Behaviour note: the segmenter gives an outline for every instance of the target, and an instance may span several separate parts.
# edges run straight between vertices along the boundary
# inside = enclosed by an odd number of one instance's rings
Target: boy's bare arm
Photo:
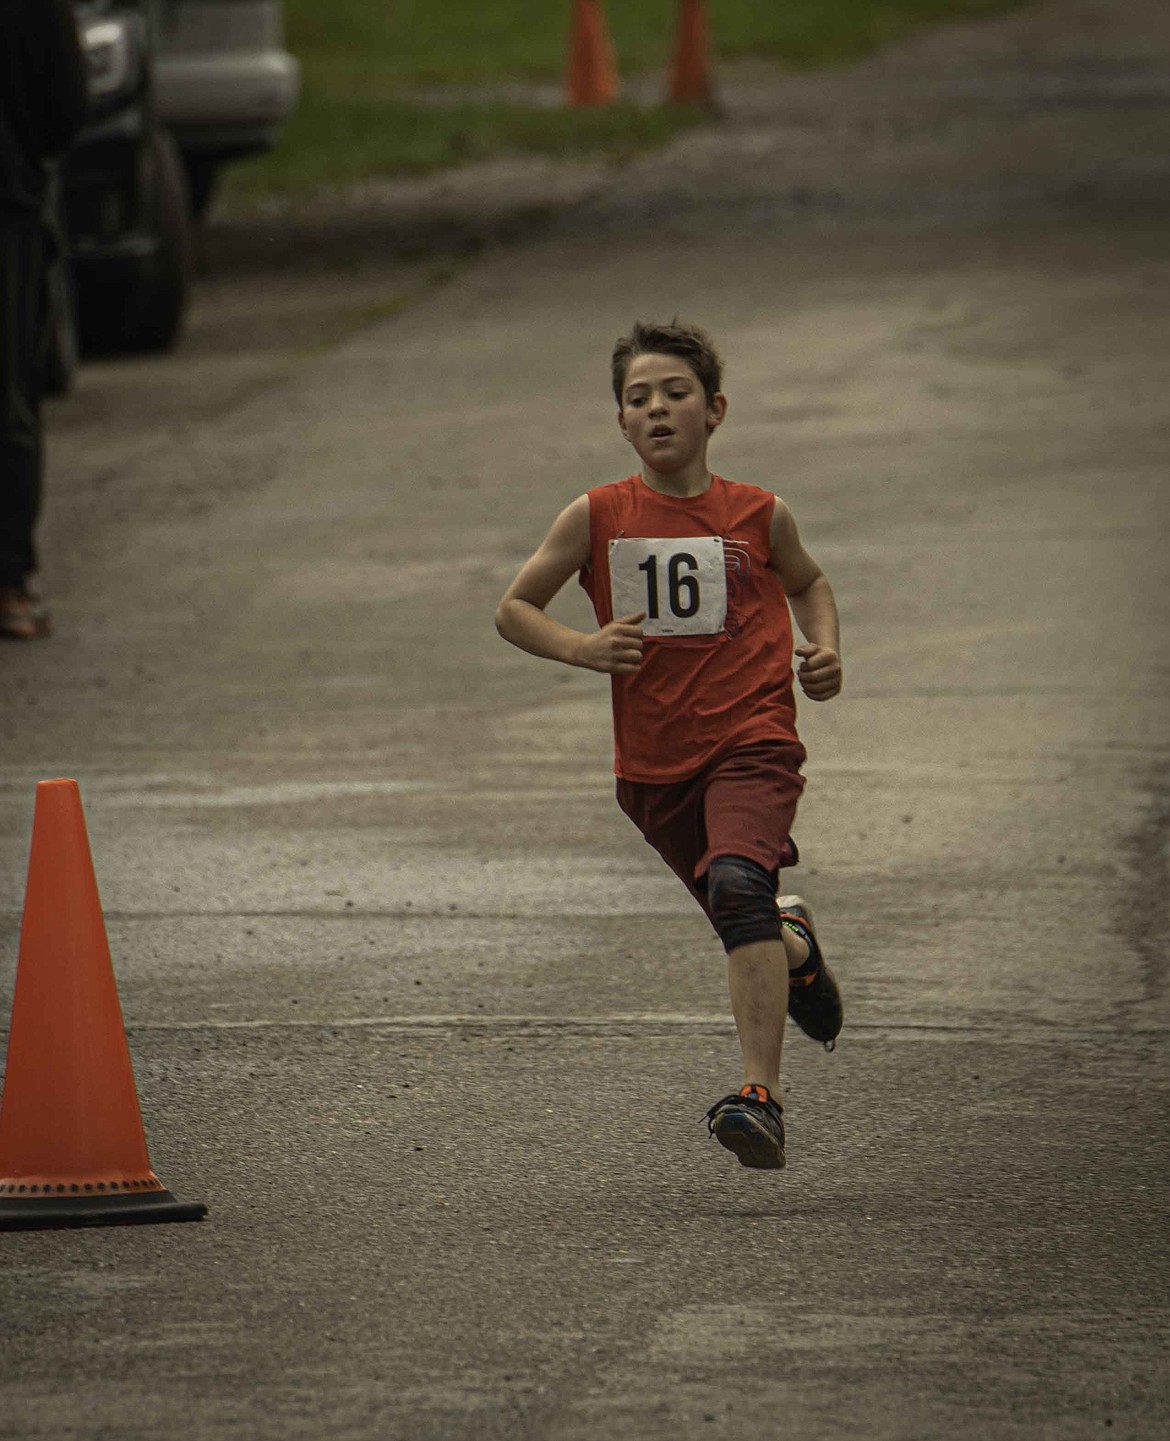
[[[636,672],[642,661],[642,613],[621,618],[592,633],[582,633],[545,614],[546,607],[569,579],[590,559],[589,497],[580,496],[558,516],[541,546],[521,569],[497,607],[495,621],[498,632],[515,646],[537,656],[606,673],[629,674]]]
[[[803,690],[812,700],[825,701],[838,694],[842,684],[838,614],[831,586],[818,565],[802,544],[795,522],[786,505],[777,498],[772,518],[770,567],[779,575],[798,625],[808,644],[796,648],[795,654],[803,660],[796,674]]]

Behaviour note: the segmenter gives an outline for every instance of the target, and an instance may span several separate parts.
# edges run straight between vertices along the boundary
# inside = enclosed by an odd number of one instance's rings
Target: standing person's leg
[[[0,635],[15,639],[30,639],[46,631],[45,620],[28,594],[28,581],[36,568],[34,534],[41,503],[42,472],[40,336],[43,301],[44,240],[38,220],[19,216],[0,220]]]

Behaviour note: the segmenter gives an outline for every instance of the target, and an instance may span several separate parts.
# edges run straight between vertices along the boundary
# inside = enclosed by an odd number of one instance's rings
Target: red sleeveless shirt
[[[618,597],[619,615],[647,611],[642,665],[635,675],[611,676],[616,775],[635,782],[666,783],[687,779],[730,750],[767,740],[797,741],[792,668],[793,635],[786,596],[778,576],[768,566],[775,495],[757,487],[714,477],[706,493],[681,499],[651,490],[640,475],[589,490],[591,558],[579,577],[602,627],[614,619],[614,594]]]

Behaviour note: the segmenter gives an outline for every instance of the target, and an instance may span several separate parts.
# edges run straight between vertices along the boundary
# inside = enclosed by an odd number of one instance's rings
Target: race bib
[[[620,538],[609,541],[608,552],[613,613],[615,618],[644,611],[643,633],[647,638],[719,634],[724,629],[727,609],[727,582],[723,539],[719,536],[657,538]]]

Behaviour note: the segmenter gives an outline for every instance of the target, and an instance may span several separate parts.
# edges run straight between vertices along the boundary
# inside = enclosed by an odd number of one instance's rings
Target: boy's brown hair
[[[624,383],[631,362],[637,356],[645,354],[665,354],[677,356],[684,360],[702,385],[709,404],[722,387],[722,361],[708,335],[699,327],[682,323],[676,318],[670,325],[636,322],[630,333],[616,341],[611,360],[613,390],[619,406],[623,404]]]

